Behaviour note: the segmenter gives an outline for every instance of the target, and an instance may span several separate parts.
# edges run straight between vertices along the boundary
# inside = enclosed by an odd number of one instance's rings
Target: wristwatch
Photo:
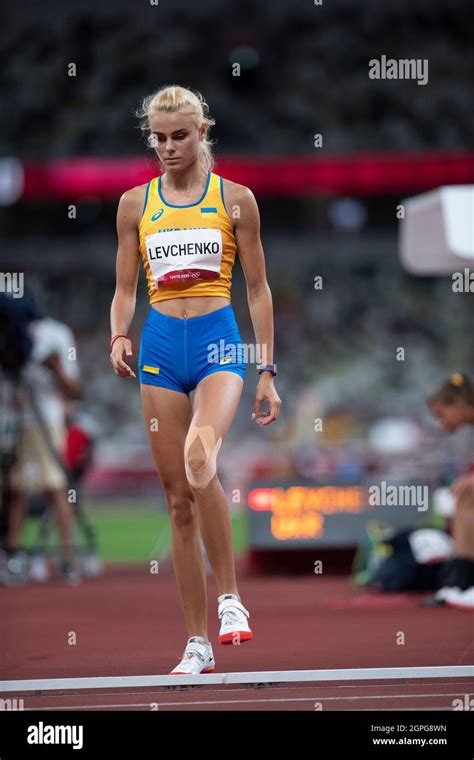
[[[268,371],[272,373],[273,377],[277,375],[277,365],[275,364],[269,364],[265,365],[259,365],[257,366],[257,370],[259,374],[264,371]]]

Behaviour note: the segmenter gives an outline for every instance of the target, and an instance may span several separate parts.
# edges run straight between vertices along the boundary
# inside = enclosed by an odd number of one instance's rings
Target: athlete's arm
[[[138,225],[143,199],[142,189],[138,187],[124,193],[120,199],[117,212],[117,226],[118,246],[116,262],[116,288],[111,307],[111,333],[113,337],[118,334],[127,335],[133,318],[136,304],[136,293],[140,263]],[[132,355],[131,341],[125,338],[120,338],[114,342],[110,357],[116,374],[122,377],[137,377],[132,369],[124,362],[122,357],[124,352],[128,355]]]
[[[232,184],[229,190],[225,190],[232,209],[237,208],[239,213],[234,221],[234,233],[247,287],[247,295],[250,313],[257,344],[261,352],[261,360],[266,364],[273,363],[273,353],[274,333],[272,296],[266,277],[264,253],[260,237],[260,216],[256,200],[251,190],[243,185]],[[257,423],[261,425],[266,425],[278,418],[281,402],[273,383],[273,376],[268,372],[262,372],[259,380],[253,414]],[[270,411],[260,411],[262,401],[269,401]]]

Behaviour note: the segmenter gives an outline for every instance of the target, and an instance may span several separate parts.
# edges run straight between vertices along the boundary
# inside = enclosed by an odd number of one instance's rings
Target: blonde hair
[[[208,137],[209,129],[215,124],[215,120],[209,116],[209,107],[201,93],[178,85],[165,85],[154,93],[144,98],[140,107],[136,110],[136,115],[140,120],[139,128],[147,135],[147,142],[150,147],[154,147],[153,135],[150,134],[150,118],[156,113],[162,111],[170,113],[183,113],[192,117],[198,129],[204,122],[208,128],[204,138],[200,141],[198,159],[200,167],[206,174],[213,169],[215,162],[212,151],[213,142]]]

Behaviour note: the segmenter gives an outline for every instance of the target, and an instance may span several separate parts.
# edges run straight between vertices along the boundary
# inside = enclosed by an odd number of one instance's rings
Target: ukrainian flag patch
[[[142,367],[142,371],[149,372],[153,374],[159,374],[160,370],[158,367],[154,367],[149,365],[143,365]]]
[[[217,207],[204,207],[200,210],[202,214],[217,213]]]

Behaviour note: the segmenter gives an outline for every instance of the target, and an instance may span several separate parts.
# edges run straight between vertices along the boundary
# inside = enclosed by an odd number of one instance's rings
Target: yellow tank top
[[[200,296],[223,296],[230,299],[232,272],[237,249],[232,223],[225,208],[222,177],[209,171],[205,188],[201,198],[193,204],[178,206],[166,202],[162,194],[160,177],[153,178],[147,185],[143,214],[139,226],[140,252],[146,273],[150,304],[177,297]]]

